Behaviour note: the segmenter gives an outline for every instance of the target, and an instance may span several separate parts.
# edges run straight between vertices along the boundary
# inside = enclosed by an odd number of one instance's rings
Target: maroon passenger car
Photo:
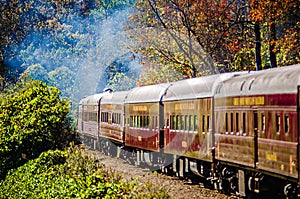
[[[99,149],[104,152],[114,155],[118,155],[112,153],[117,153],[121,150],[115,147],[120,147],[124,145],[125,138],[124,133],[125,120],[124,103],[129,92],[130,91],[124,91],[120,92],[110,92],[105,95],[100,99],[99,104],[100,108],[99,109],[100,115],[99,122],[100,128],[99,135],[100,141],[99,139],[100,144]]]
[[[161,152],[161,148],[163,147],[163,106],[161,102],[162,97],[165,93],[169,85],[170,84],[160,84],[154,85],[134,88],[129,93],[125,103],[126,122],[125,137],[125,142],[127,147],[135,148],[136,152],[131,154],[136,155],[137,162],[144,161],[148,163],[152,162],[156,162],[158,160],[152,160],[159,156],[149,152]],[[152,157],[155,155],[157,157]]]
[[[228,80],[219,84],[215,94],[215,105],[216,127],[215,135],[216,145],[216,159],[224,165],[230,165],[235,164],[240,169],[228,171],[233,167],[225,166],[219,170],[224,170],[222,174],[222,179],[227,178],[227,180],[233,176],[238,176],[238,183],[239,191],[242,195],[248,190],[256,192],[260,192],[267,186],[263,185],[268,183],[268,187],[272,187],[280,185],[280,181],[272,182],[272,177],[288,178],[296,184],[298,183],[299,179],[298,167],[299,163],[299,136],[298,123],[299,123],[297,107],[299,105],[297,85],[300,79],[300,65],[254,72]],[[287,183],[284,190],[289,189],[292,185]],[[225,178],[223,173],[228,173]],[[266,175],[271,177],[265,178]]]

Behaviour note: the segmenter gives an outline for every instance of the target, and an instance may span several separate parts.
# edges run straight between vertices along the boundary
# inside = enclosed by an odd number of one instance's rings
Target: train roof
[[[195,78],[187,79],[171,83],[171,84],[166,93],[163,97],[163,101],[172,101],[182,99],[193,99],[198,98],[211,97],[212,95],[212,90],[214,82],[219,78],[219,75],[212,75],[210,76],[201,77]]]
[[[117,92],[111,92],[105,95],[101,98],[101,104],[124,104],[125,98],[126,100],[128,93],[131,91],[121,91]]]
[[[266,94],[289,93],[297,93],[297,85],[300,81],[300,64],[295,65],[275,68],[259,71],[252,71],[245,75],[226,80],[219,83],[216,89],[215,94],[216,97],[237,96],[257,95]]]
[[[215,86],[219,82],[233,77],[239,75],[244,74],[240,72],[238,73],[229,73],[217,74],[195,78],[188,79],[175,82],[174,81],[168,89],[165,96],[163,97],[163,101],[172,101],[186,99],[193,99],[202,98],[213,97]]]
[[[170,85],[170,83],[163,83],[165,84],[160,84],[145,86],[133,88],[129,93],[126,100],[126,103],[136,103],[143,102],[147,103],[152,102],[160,102],[167,89]]]
[[[84,98],[80,100],[79,105],[98,105],[100,99],[105,95],[107,94],[105,93],[99,93],[101,94],[96,94],[84,97]]]

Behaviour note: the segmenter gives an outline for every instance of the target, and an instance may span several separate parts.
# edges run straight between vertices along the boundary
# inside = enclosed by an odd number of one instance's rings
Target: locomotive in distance
[[[300,64],[258,71],[225,73],[173,82],[134,88],[128,91],[116,92],[109,91],[89,96],[82,99],[79,104],[78,117],[78,130],[83,143],[90,148],[104,152],[111,155],[124,158],[138,165],[148,165],[154,168],[159,168],[163,172],[174,174],[181,178],[193,177],[206,179],[216,188],[225,193],[235,193],[240,196],[259,195],[265,192],[275,193],[282,197],[293,198],[298,198],[300,181],[299,158],[300,89]]]

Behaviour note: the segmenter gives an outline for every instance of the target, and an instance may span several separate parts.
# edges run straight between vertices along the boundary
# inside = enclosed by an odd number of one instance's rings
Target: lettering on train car
[[[147,106],[133,106],[133,111],[147,111]]]
[[[194,103],[177,103],[179,104],[175,104],[175,110],[194,110],[195,108],[195,107]]]
[[[266,159],[269,160],[273,161],[277,161],[277,154],[276,153],[272,153],[266,152]]]
[[[264,96],[260,96],[256,97],[235,97],[233,102],[234,106],[252,105],[264,105],[265,101]]]
[[[117,108],[115,104],[108,104],[104,106],[105,108],[110,109],[116,109]]]

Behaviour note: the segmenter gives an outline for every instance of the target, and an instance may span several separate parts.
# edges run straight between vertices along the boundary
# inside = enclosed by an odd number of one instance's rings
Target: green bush
[[[24,84],[11,94],[7,94],[6,96],[1,98],[0,109],[0,179],[4,177],[9,169],[18,167],[31,159],[38,157],[41,152],[53,149],[62,148],[65,143],[66,138],[69,134],[69,121],[66,120],[70,106],[69,101],[60,99],[58,88],[48,86],[44,83],[40,81],[31,81],[31,82]]]
[[[169,198],[168,194],[163,190],[157,189],[150,184],[145,186],[139,185],[134,181],[123,181],[120,175],[106,168],[85,150],[77,147],[71,147],[64,151],[52,150],[43,153],[36,159],[28,162],[16,170],[9,172],[5,180],[0,183],[0,198],[19,198],[17,199],[28,198]]]

